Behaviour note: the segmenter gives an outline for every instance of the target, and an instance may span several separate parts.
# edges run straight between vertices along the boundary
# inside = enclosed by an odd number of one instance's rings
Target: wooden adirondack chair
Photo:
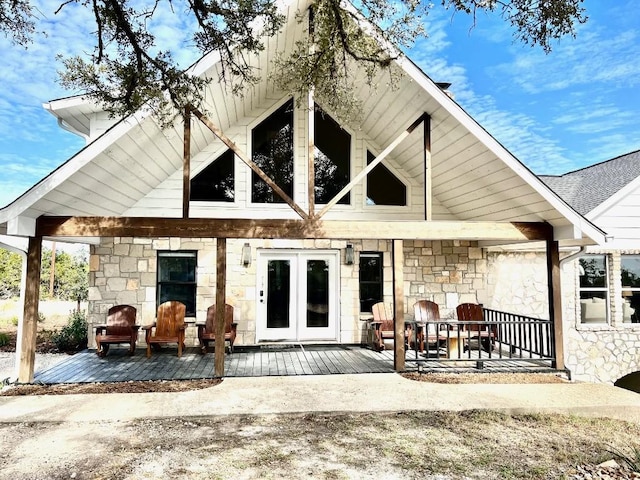
[[[495,325],[490,326],[480,325],[466,325],[462,328],[464,332],[472,332],[464,335],[473,338],[479,338],[483,348],[486,352],[492,350],[495,344],[495,340],[497,335],[497,330]],[[468,303],[464,303],[456,306],[456,314],[459,321],[484,321],[483,308],[481,304]]]
[[[372,306],[373,319],[372,324],[375,336],[374,341],[374,349],[381,351],[385,349],[384,340],[394,340],[394,317],[384,302],[378,302]],[[405,330],[405,343],[411,336],[411,328]]]
[[[186,307],[183,303],[176,301],[169,301],[162,304],[158,307],[157,319],[155,323],[142,327],[145,331],[145,340],[147,344],[147,348],[146,353],[147,357],[151,357],[151,346],[159,346],[163,344],[174,343],[178,343],[178,357],[181,357],[183,348],[184,347],[186,326],[184,321],[185,317]]]
[[[437,303],[426,300],[420,300],[414,304],[414,319],[418,322],[436,322],[440,320],[439,307]],[[433,323],[426,326],[426,340],[425,337],[425,332],[421,328],[417,335],[420,351],[424,350],[425,339],[428,344],[439,346],[438,328],[436,324]]]
[[[205,324],[198,325],[198,337],[202,354],[206,353],[210,341],[215,343],[216,315],[216,305],[211,305],[207,310],[207,318]],[[237,327],[237,323],[233,322],[234,307],[228,304],[225,304],[225,336],[224,334],[225,342],[228,341],[230,345],[230,353],[233,353],[233,345],[236,337]]]
[[[135,307],[128,305],[117,305],[110,308],[107,315],[106,325],[100,325],[96,326],[96,333],[97,355],[102,358],[108,353],[110,344],[116,344],[129,343],[129,354],[134,355],[139,327],[139,325],[135,325],[137,311]]]

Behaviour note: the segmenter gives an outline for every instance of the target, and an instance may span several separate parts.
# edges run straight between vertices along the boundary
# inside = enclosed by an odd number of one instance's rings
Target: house
[[[373,301],[393,302],[395,311],[409,315],[415,300],[426,298],[439,303],[442,315],[452,319],[457,304],[477,301],[493,307],[529,309],[499,289],[505,280],[491,256],[506,245],[542,246],[545,260],[531,267],[544,286],[536,292],[535,315],[553,320],[555,366],[563,368],[559,249],[605,243],[605,233],[572,208],[471,118],[446,91],[404,56],[390,66],[398,75],[397,86],[355,87],[354,94],[362,100],[362,119],[356,124],[339,124],[319,98],[296,99],[275,89],[269,81],[271,59],[278,48],[290,48],[304,32],[295,12],[308,10],[308,2],[292,2],[287,8],[287,23],[254,61],[263,79],[241,97],[230,95],[218,81],[212,80],[205,95],[209,103],[205,113],[189,110],[188,121],[177,120],[164,130],[154,116],[143,111],[116,121],[80,96],[55,100],[44,105],[64,127],[87,138],[86,147],[0,212],[0,234],[28,238],[25,314],[21,324],[20,380],[28,381],[33,375],[33,346],[37,313],[39,252],[42,238],[90,243],[89,321],[93,325],[103,322],[108,308],[118,303],[135,305],[141,325],[153,322],[159,302],[176,298],[186,304],[189,322],[203,320],[209,304],[234,304],[238,327],[237,346],[268,342],[301,342],[362,343],[367,335],[367,318]],[[193,74],[220,79],[219,57],[212,53],[193,66]],[[396,341],[395,369],[404,368],[403,342]],[[224,355],[216,351],[216,364]]]

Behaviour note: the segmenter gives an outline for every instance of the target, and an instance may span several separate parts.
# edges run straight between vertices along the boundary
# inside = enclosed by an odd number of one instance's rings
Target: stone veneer
[[[455,307],[461,303],[474,303],[481,302],[480,294],[484,293],[487,268],[487,263],[483,249],[479,248],[476,242],[439,240],[416,240],[404,242],[405,263],[404,268],[405,310],[409,315],[413,315],[413,305],[419,300],[424,299],[436,302],[439,306],[441,318],[455,318]],[[389,301],[392,301],[392,291],[388,291]],[[385,302],[387,296],[385,290]]]
[[[162,238],[156,239],[116,237],[102,239],[100,246],[91,246],[88,320],[90,324],[90,345],[95,346],[93,325],[104,323],[108,309],[115,304],[130,304],[138,309],[138,324],[145,325],[152,323],[156,315],[156,279],[158,250],[198,250],[196,316],[186,320],[191,324],[205,320],[207,307],[215,303],[216,289],[216,239],[182,238]],[[255,344],[256,292],[256,249],[311,249],[340,250],[340,324],[339,341],[343,343],[359,343],[367,340],[366,318],[359,310],[358,284],[359,280],[357,253],[361,251],[378,251],[383,253],[384,301],[391,302],[393,297],[393,272],[391,258],[391,241],[382,240],[249,240],[227,240],[227,302],[235,306],[234,316],[238,326],[237,344]],[[487,263],[482,249],[473,242],[455,241],[404,241],[405,313],[412,314],[414,303],[420,299],[429,299],[439,303],[443,317],[453,318],[457,303],[480,301],[476,293],[485,291],[484,279],[487,271]],[[251,243],[252,263],[248,266],[241,265],[241,251],[245,242]],[[354,265],[344,264],[344,250],[347,243],[352,243],[356,252]],[[196,329],[190,326],[187,330],[187,343],[193,345],[196,341]],[[143,332],[139,337],[143,343]]]
[[[566,363],[576,380],[611,384],[628,374],[640,370],[640,324],[622,323],[621,254],[638,254],[638,251],[609,251],[589,249],[587,253],[607,255],[609,266],[609,289],[610,323],[594,324],[580,324],[580,306],[577,301],[579,284],[578,261],[568,262],[563,269],[563,306],[565,333],[565,351]]]

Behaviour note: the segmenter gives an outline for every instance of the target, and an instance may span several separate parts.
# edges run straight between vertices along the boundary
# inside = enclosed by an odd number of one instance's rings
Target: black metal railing
[[[484,362],[527,362],[552,366],[555,360],[555,353],[552,321],[488,309],[483,309],[483,320],[474,321],[442,320],[431,322],[409,322],[412,326],[412,334],[408,341],[409,353],[406,360],[415,360],[421,362],[458,362],[462,360],[475,360],[481,369]]]

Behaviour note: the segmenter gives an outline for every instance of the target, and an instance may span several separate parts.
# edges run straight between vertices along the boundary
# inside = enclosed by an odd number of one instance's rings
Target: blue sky
[[[553,53],[545,55],[541,49],[514,42],[508,25],[495,16],[480,14],[474,28],[470,17],[441,10],[438,1],[428,18],[429,38],[419,41],[408,54],[434,81],[453,83],[451,89],[460,104],[499,141],[536,174],[563,173],[640,149],[640,95],[638,91],[640,84],[640,9],[630,0],[611,2],[585,0],[589,22],[579,27],[577,39],[564,38],[553,45]],[[71,6],[54,15],[60,1],[36,0],[48,36],[39,38],[27,50],[11,45],[8,40],[0,37],[0,55],[3,61],[0,77],[0,206],[8,204],[83,147],[84,140],[59,128],[54,117],[42,108],[43,102],[77,93],[62,90],[56,82],[58,65],[56,54],[71,55],[91,50],[91,12]],[[175,49],[183,44],[185,27],[175,16],[161,15],[155,19],[163,37],[163,43]],[[194,59],[193,54],[183,51],[184,66]]]

